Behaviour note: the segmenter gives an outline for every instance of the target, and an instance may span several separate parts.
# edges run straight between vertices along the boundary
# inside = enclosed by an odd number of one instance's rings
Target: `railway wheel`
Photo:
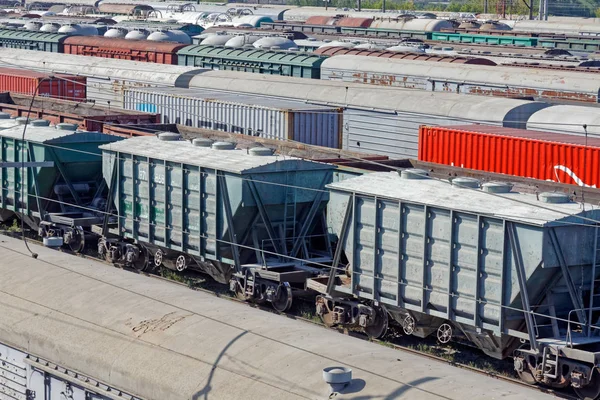
[[[137,258],[131,263],[131,267],[138,271],[143,271],[147,269],[149,263],[147,250],[142,246],[138,246],[139,252],[139,254]]]
[[[452,339],[452,335],[453,333],[452,328],[449,324],[445,323],[439,326],[437,333],[437,338],[439,342],[443,344],[447,344]]]
[[[278,286],[274,295],[273,296],[272,304],[274,309],[279,312],[284,312],[289,310],[292,304],[292,290],[288,282],[284,282]]]
[[[323,297],[319,296],[316,303],[316,313],[320,318],[324,325],[329,328],[333,327],[336,324],[333,318],[333,314],[332,309],[333,305],[330,306],[327,299]]]
[[[537,363],[535,356],[528,355],[527,353],[523,353],[515,355],[514,360],[514,364],[515,370],[520,379],[524,382],[531,385],[535,385],[539,382],[535,378],[533,371],[536,369]],[[527,344],[522,344],[519,348],[519,350],[530,350],[530,346]]]
[[[68,244],[71,251],[75,253],[79,253],[83,251],[85,246],[85,232],[81,226],[77,226],[70,230],[69,235],[70,235],[70,239]]]
[[[583,400],[597,400],[600,396],[600,379],[598,371],[595,368],[592,372],[592,376],[589,384],[581,388],[574,388],[574,391],[579,398]]]
[[[176,260],[175,265],[175,269],[179,272],[183,272],[188,267],[189,261],[184,255],[179,255]]]
[[[402,323],[402,328],[405,334],[407,335],[411,335],[414,331],[416,326],[416,322],[414,318],[410,315],[407,315],[404,319]]]
[[[160,249],[156,251],[153,258],[155,267],[159,267],[162,265],[163,261],[164,254],[162,250],[161,251]]]
[[[365,333],[371,338],[376,339],[383,337],[387,331],[388,325],[388,314],[384,307],[377,306],[372,306],[375,311],[375,318],[374,323],[364,328]]]

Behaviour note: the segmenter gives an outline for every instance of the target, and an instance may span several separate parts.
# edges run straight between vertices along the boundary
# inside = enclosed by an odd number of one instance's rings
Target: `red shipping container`
[[[600,139],[581,136],[479,125],[440,127],[420,126],[418,160],[471,169],[565,183],[589,187],[600,187]]]
[[[65,39],[63,43],[64,53],[98,57],[129,60],[156,63],[177,65],[177,51],[188,45],[178,43],[143,40],[131,40],[98,36],[70,36]]]
[[[54,74],[51,78],[49,74],[25,70],[9,68],[0,68],[0,92],[10,92],[28,94],[34,94],[39,84],[38,96],[57,98],[67,100],[84,101],[86,98],[86,77]]]

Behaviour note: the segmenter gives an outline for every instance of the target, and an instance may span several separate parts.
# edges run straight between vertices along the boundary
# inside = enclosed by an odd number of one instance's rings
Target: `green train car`
[[[216,46],[198,45],[184,47],[178,51],[178,65],[192,66],[217,70],[228,70],[298,77],[314,79],[320,79],[320,65],[326,58],[318,55],[279,51],[274,51],[258,49],[248,49],[228,48]]]
[[[65,34],[49,33],[44,32],[28,31],[9,29],[0,29],[0,47],[16,48],[20,49],[61,53],[63,52],[63,40],[70,35]]]
[[[435,41],[439,41],[463,43],[487,44],[502,45],[512,45],[530,47],[536,47],[538,43],[538,38],[502,35],[488,35],[464,33],[435,32],[431,32],[431,40]]]

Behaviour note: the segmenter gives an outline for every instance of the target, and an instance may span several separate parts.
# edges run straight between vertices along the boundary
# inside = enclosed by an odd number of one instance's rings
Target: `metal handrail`
[[[594,311],[600,310],[600,306],[598,307],[588,307],[577,309],[573,309],[569,312],[567,320],[567,331],[566,340],[567,344],[570,348],[574,348],[573,347],[571,328],[571,317],[573,312],[582,312],[587,310]],[[591,329],[595,329],[600,330],[600,326],[596,326],[592,325],[590,320],[590,322],[588,322],[588,327],[591,331]]]

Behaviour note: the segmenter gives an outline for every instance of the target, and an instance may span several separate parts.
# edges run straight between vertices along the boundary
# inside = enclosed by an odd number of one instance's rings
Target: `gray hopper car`
[[[375,173],[327,185],[331,192],[328,207],[328,226],[339,237],[338,247],[346,254],[347,265],[340,263],[341,251],[336,252],[333,263],[339,273],[311,280],[308,286],[323,293],[317,300],[317,312],[328,325],[361,325],[373,318],[379,321],[369,327],[371,334],[379,335],[386,331],[388,314],[403,325],[405,333],[424,337],[434,334],[443,344],[456,335],[465,337],[489,355],[499,358],[514,355],[516,370],[524,380],[559,386],[570,381],[577,391],[582,388],[600,391],[600,381],[593,368],[600,362],[600,338],[597,334],[600,311],[599,287],[596,282],[600,270],[597,266],[600,210],[574,203],[564,194],[544,193],[537,196],[512,192],[508,184],[486,184],[480,191],[478,182],[468,178],[457,178],[451,183],[430,179],[423,170],[404,170],[400,176],[396,173]]]
[[[231,283],[233,289],[243,298],[247,294],[273,302],[276,309],[285,310],[291,305],[292,287],[297,283],[302,291],[306,278],[317,271],[307,265],[316,260],[323,262],[331,259],[328,251],[316,253],[311,250],[313,241],[325,242],[324,211],[328,196],[323,186],[332,180],[333,166],[289,157],[275,156],[268,147],[237,151],[233,143],[222,142],[212,143],[197,138],[193,143],[179,140],[179,134],[163,133],[158,137],[137,137],[103,147],[103,173],[111,194],[109,203],[114,200],[119,216],[116,226],[120,237],[100,240],[99,251],[108,261],[132,263],[143,269],[149,259],[178,271],[191,267],[200,269],[222,283]],[[142,249],[123,242],[124,237],[142,245]]]

